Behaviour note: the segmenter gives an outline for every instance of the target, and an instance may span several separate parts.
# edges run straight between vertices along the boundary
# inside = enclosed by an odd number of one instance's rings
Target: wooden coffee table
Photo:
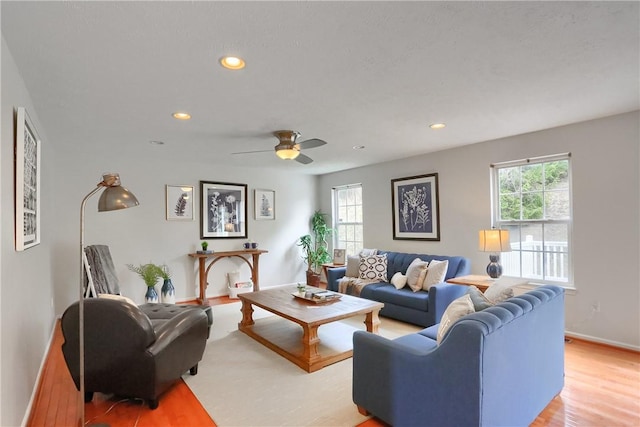
[[[246,293],[238,295],[242,302],[242,321],[238,324],[239,330],[291,361],[308,372],[313,372],[337,362],[353,356],[352,335],[355,328],[336,321],[359,315],[365,314],[366,331],[377,333],[380,322],[378,314],[384,305],[375,301],[344,295],[338,300],[319,304],[294,297],[292,293],[296,291],[296,286],[284,286],[278,288]],[[253,316],[253,304],[280,317],[271,317],[254,321]]]

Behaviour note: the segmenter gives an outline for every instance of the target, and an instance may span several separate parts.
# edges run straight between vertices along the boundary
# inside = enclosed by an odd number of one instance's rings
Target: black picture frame
[[[201,239],[232,238],[247,238],[248,234],[247,213],[247,184],[206,181],[200,181],[200,206],[201,228]]]
[[[392,198],[393,240],[415,240],[440,241],[439,189],[438,184],[438,173],[427,174],[391,180]]]

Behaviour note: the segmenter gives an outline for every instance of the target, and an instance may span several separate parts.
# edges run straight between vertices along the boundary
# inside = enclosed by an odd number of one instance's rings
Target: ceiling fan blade
[[[272,149],[268,150],[260,150],[252,151],[238,152],[230,153],[233,155],[243,154],[256,153],[267,152],[271,152],[274,150]]]
[[[313,159],[301,153],[295,158],[295,162],[296,161],[303,164],[309,164],[313,162]]]
[[[327,144],[327,142],[316,138],[306,140],[299,143],[300,149],[309,149],[319,147]]]

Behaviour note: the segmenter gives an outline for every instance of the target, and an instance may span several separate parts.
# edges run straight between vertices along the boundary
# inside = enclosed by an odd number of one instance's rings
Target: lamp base
[[[502,267],[499,263],[499,255],[490,255],[489,258],[490,258],[490,262],[487,266],[486,271],[490,278],[496,279],[499,278],[502,274]]]

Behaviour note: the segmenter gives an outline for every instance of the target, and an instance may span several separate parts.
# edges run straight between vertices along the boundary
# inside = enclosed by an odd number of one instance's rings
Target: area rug
[[[354,426],[366,420],[365,416],[359,414],[351,396],[352,376],[352,358],[347,359],[310,374],[236,329],[241,319],[240,302],[212,307],[214,320],[204,356],[196,376],[184,375],[184,380],[219,427],[246,426]],[[381,317],[379,334],[389,338],[393,338],[415,332],[421,328]],[[364,316],[341,321],[359,329],[364,329]],[[270,312],[255,308],[254,319],[258,319],[273,316]]]

